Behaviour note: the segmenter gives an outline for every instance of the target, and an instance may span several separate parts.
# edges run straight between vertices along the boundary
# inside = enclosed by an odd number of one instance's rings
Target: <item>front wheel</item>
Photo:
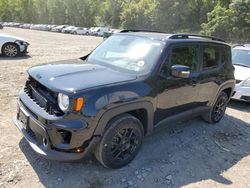
[[[8,43],[4,45],[3,44],[2,50],[2,54],[5,56],[11,57],[15,57],[15,56],[19,55],[20,51],[20,50],[17,44],[12,43]]]
[[[95,155],[98,161],[104,166],[108,168],[119,168],[124,166],[132,161],[137,154],[141,146],[144,133],[142,124],[138,119],[133,116],[129,114],[123,114],[115,118],[108,124],[108,128],[105,132],[102,139],[95,152]]]
[[[203,117],[207,122],[212,123],[217,123],[221,120],[225,113],[226,108],[229,100],[228,96],[225,92],[221,92],[219,96],[212,109],[207,112],[207,113],[203,115]]]

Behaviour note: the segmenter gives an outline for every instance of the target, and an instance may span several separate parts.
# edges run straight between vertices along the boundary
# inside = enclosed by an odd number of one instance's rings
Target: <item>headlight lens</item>
[[[250,78],[249,78],[243,82],[242,86],[245,87],[250,87]]]
[[[60,93],[58,95],[58,104],[60,108],[63,112],[67,112],[69,108],[69,97],[67,95]]]

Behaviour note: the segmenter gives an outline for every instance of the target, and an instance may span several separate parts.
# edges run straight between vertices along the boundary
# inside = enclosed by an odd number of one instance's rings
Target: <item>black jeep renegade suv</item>
[[[163,119],[166,125],[171,121],[180,121],[187,117],[201,116],[210,123],[218,123],[223,116],[235,84],[234,71],[231,60],[231,51],[230,46],[220,39],[200,35],[182,34],[169,34],[145,31],[125,31],[112,35],[88,55],[76,60],[69,60],[33,67],[28,70],[29,77],[24,87],[21,91],[18,102],[18,111],[15,123],[33,149],[39,154],[46,158],[65,161],[82,159],[86,154],[93,153],[103,166],[111,168],[118,168],[127,164],[136,156],[142,143],[143,137],[150,134]]]

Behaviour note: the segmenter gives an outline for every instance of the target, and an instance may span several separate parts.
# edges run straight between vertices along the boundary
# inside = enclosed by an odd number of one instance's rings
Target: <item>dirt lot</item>
[[[34,153],[18,131],[13,125],[12,118],[15,114],[17,96],[27,77],[26,72],[27,68],[34,65],[58,60],[76,58],[81,56],[87,53],[101,42],[101,38],[86,36],[78,36],[38,31],[9,28],[4,28],[0,33],[13,34],[24,38],[31,44],[29,48],[29,56],[12,59],[0,57],[0,178],[0,187],[105,187],[198,187],[250,187],[250,104],[239,102],[230,102],[227,114],[219,124],[213,125],[209,125],[198,118],[182,123],[163,126],[155,131],[153,135],[145,138],[142,149],[139,154],[131,164],[119,170],[110,170],[103,168],[93,157],[80,163],[63,163],[45,160]]]

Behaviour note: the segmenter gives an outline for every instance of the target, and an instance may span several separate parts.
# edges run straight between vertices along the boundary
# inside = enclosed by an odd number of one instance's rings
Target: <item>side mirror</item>
[[[171,75],[175,77],[182,78],[188,78],[190,74],[190,67],[181,65],[173,65],[171,68]]]

